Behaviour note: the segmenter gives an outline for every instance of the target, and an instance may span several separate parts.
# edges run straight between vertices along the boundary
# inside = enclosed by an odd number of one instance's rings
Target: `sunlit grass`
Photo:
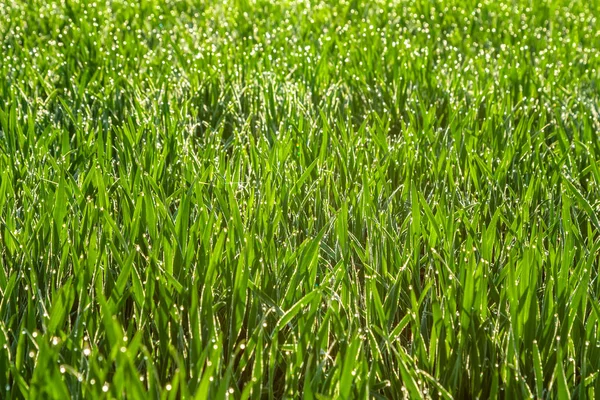
[[[192,398],[199,399],[508,398],[595,398],[600,392],[600,284],[598,273],[600,246],[600,90],[600,4],[596,1],[293,1],[21,1],[0,0],[0,398]]]

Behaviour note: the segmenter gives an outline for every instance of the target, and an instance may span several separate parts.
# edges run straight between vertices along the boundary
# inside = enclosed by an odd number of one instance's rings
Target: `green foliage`
[[[311,1],[67,0],[0,0],[0,398],[270,399],[435,398],[595,398],[600,391],[600,281],[598,277],[600,244],[600,116],[600,45],[598,1],[448,0]]]

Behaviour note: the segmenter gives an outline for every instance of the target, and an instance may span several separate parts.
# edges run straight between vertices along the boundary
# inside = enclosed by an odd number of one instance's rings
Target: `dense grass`
[[[598,277],[600,246],[600,87],[600,5],[598,1],[418,0],[394,1],[178,1],[0,0],[0,397],[5,398],[252,398],[348,399],[353,398],[593,398],[600,395],[600,281]]]

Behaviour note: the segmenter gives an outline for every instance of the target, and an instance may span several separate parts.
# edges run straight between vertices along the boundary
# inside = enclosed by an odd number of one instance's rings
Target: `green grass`
[[[339,1],[45,0],[0,0],[0,398],[263,399],[446,398],[593,398],[600,395],[600,140],[600,3],[596,1],[453,0]]]

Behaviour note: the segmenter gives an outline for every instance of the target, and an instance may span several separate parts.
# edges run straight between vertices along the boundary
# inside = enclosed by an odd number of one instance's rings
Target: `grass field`
[[[590,399],[600,395],[600,20],[600,1],[448,0],[311,1],[91,0],[0,0],[0,398],[263,399],[529,398]]]

